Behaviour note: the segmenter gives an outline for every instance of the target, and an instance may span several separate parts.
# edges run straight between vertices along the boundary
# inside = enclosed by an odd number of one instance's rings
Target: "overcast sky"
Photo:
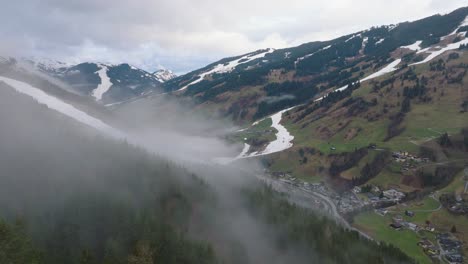
[[[418,19],[437,13],[446,13],[467,4],[465,0],[228,0],[47,0],[4,0],[0,9],[0,51],[1,55],[47,57],[71,62],[92,61],[101,61],[114,63],[127,62],[150,71],[163,66],[180,74],[198,68],[223,57],[237,55],[262,48],[280,48],[317,40],[324,40],[377,25],[383,25]]]

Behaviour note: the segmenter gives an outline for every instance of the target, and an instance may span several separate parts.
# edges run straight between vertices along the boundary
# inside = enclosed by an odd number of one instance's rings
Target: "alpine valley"
[[[48,59],[0,57],[0,214],[0,263],[277,263],[467,263],[468,253],[468,32],[468,6],[447,14],[431,16],[420,20],[370,28],[331,40],[311,42],[283,49],[267,48],[220,60],[178,77],[168,69],[149,72],[127,64],[88,62],[73,65]]]

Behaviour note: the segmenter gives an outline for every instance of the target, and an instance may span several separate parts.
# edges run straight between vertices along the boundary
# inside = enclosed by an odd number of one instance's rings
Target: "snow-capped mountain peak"
[[[153,74],[156,78],[156,79],[162,83],[163,83],[172,79],[178,76],[171,71],[166,69],[160,69],[153,73]]]

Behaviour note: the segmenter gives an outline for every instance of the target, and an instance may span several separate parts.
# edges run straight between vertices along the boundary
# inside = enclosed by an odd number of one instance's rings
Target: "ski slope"
[[[238,59],[230,61],[230,62],[222,64],[218,64],[212,69],[206,72],[201,73],[196,80],[195,80],[181,88],[176,91],[182,91],[186,89],[190,86],[195,84],[201,82],[205,77],[215,73],[225,73],[230,72],[235,69],[238,65],[244,64],[257,59],[265,57],[267,54],[271,53],[276,50],[275,49],[269,48],[264,52],[254,55],[249,54],[242,57]]]
[[[108,69],[107,66],[100,64],[102,65],[98,65],[102,68],[97,72],[100,78],[101,82],[98,86],[97,88],[92,91],[92,96],[97,100],[102,100],[102,98],[103,94],[107,92],[110,88],[112,85],[110,79],[107,74]]]
[[[57,98],[49,95],[40,89],[33,86],[24,82],[12,79],[6,77],[0,76],[0,81],[2,81],[14,89],[19,93],[27,95],[31,97],[39,103],[46,105],[47,107],[63,114],[83,124],[87,125],[100,131],[116,139],[126,139],[125,135],[121,132],[98,119],[93,117],[69,104],[64,102]]]

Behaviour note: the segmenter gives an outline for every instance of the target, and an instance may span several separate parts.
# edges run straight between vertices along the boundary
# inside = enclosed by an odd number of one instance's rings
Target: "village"
[[[402,208],[408,207],[406,193],[394,188],[386,189],[370,184],[362,186],[355,186],[352,190],[344,192],[340,194],[329,188],[323,182],[313,183],[304,182],[286,173],[273,173],[272,176],[282,182],[298,188],[308,190],[326,197],[332,202],[341,216],[347,219],[354,214],[365,211],[373,211],[378,215],[391,218],[391,224],[387,227],[394,232],[398,232],[402,230],[408,230],[415,233],[420,239],[417,244],[424,252],[428,256],[432,259],[454,264],[459,263],[463,263],[464,259],[462,251],[462,242],[455,237],[452,233],[442,232],[438,230],[428,221],[423,225],[417,224],[411,220],[420,212],[409,210],[394,210],[395,206]],[[438,209],[444,207],[452,213],[463,214],[468,213],[468,201],[466,201],[458,195],[442,198],[446,202],[439,202],[434,193],[431,193],[428,197],[441,204]],[[402,170],[410,170],[422,163],[427,163],[430,161],[425,158],[420,158],[404,152],[397,152],[392,155],[395,162],[404,163]],[[325,209],[319,198],[309,202],[312,202],[319,208]]]

